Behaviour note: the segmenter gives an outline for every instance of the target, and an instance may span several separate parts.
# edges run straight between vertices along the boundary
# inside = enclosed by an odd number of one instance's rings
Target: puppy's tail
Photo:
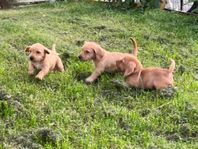
[[[54,44],[53,43],[52,48],[51,50],[55,52],[56,52],[56,48],[55,50],[56,44]]]
[[[175,61],[173,60],[171,60],[171,65],[169,67],[169,72],[173,73],[172,72],[174,71],[175,67]]]
[[[130,39],[132,44],[132,48],[134,49],[133,52],[132,52],[135,57],[137,57],[138,53],[138,49],[136,40],[135,39],[131,37]]]

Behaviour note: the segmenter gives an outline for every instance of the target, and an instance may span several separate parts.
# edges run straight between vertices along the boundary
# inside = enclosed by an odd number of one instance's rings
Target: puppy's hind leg
[[[64,66],[60,58],[59,58],[56,63],[56,70],[62,72],[64,71]]]

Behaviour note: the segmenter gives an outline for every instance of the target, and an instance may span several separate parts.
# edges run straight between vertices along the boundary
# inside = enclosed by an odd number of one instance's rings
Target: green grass
[[[183,149],[198,148],[198,82],[195,77],[198,73],[198,17],[178,14],[155,10],[148,10],[143,13],[138,11],[128,10],[111,9],[105,5],[93,3],[76,2],[71,3],[49,4],[36,5],[12,10],[0,11],[0,115],[0,138],[1,148],[18,148],[22,147],[31,148],[52,148],[55,146],[58,148],[175,148]],[[86,85],[83,81],[91,72],[94,68],[91,62],[82,63],[77,58],[84,40],[96,41],[109,51],[117,51],[126,52],[131,51],[131,47],[129,39],[131,36],[137,39],[139,47],[139,58],[144,66],[157,66],[168,67],[172,58],[176,61],[176,70],[174,78],[177,90],[173,97],[162,97],[159,91],[146,91],[134,89],[126,89],[115,85],[114,80],[118,80],[123,81],[122,75],[116,74],[104,74],[100,77],[99,81],[91,85]],[[28,59],[24,52],[25,47],[37,42],[41,43],[50,48],[54,42],[57,46],[57,50],[62,58],[66,69],[65,73],[51,73],[46,77],[44,81],[37,81],[27,75],[27,71]],[[65,53],[69,53],[70,58],[66,58]],[[43,129],[46,129],[44,135],[42,135]]]

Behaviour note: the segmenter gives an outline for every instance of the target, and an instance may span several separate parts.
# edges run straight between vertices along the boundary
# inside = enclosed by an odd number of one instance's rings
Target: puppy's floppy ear
[[[44,52],[47,54],[50,54],[50,50],[46,48],[44,48]]]
[[[104,50],[98,45],[99,46],[95,46],[93,49],[94,52],[97,60],[98,58],[100,60],[104,55]]]
[[[135,62],[131,61],[130,61],[126,67],[127,67],[124,73],[124,77],[126,77],[132,74],[135,70],[136,66],[137,66]]]
[[[30,50],[31,46],[27,46],[29,47],[25,47],[27,48],[23,51],[27,52],[25,53],[30,52]]]

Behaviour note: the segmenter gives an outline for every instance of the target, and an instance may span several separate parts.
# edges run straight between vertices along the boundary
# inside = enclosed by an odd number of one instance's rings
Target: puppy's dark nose
[[[81,61],[82,59],[81,55],[80,54],[78,57]]]
[[[31,56],[30,59],[32,61],[35,59]]]

